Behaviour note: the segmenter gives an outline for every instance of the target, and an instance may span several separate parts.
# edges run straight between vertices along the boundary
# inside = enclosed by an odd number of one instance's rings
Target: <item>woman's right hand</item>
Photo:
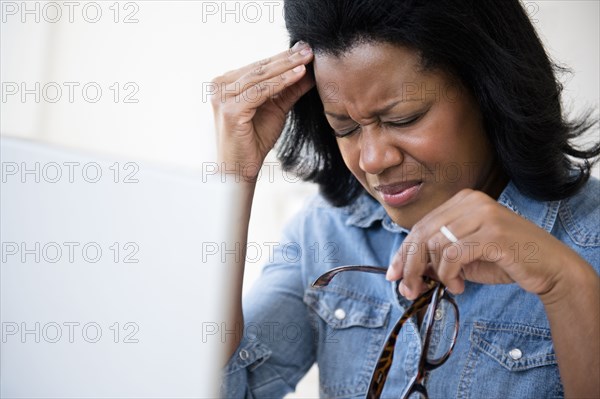
[[[312,50],[305,43],[299,42],[292,48],[277,55],[236,70],[228,72],[212,81],[216,90],[211,99],[215,120],[219,162],[228,172],[235,170],[246,180],[254,181],[268,152],[273,148],[284,127],[287,115],[296,101],[314,86],[314,80],[307,74],[305,65],[311,62],[313,58]]]

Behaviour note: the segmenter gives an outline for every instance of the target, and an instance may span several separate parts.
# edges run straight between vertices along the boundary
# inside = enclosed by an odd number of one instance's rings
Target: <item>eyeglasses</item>
[[[393,361],[394,350],[399,333],[405,322],[427,307],[421,328],[425,331],[418,367],[418,373],[412,378],[401,397],[405,399],[417,391],[427,399],[428,395],[423,383],[427,372],[435,369],[445,363],[453,350],[458,336],[459,314],[457,304],[447,291],[446,287],[440,283],[426,278],[430,288],[414,300],[396,324],[387,339],[382,350],[371,378],[366,398],[375,399],[380,397]],[[428,359],[428,353],[434,322],[434,315],[442,300],[447,301],[454,309],[456,317],[453,334],[449,348],[442,356],[436,359]],[[350,265],[335,268],[319,276],[313,283],[312,287],[326,287],[335,276],[343,272],[354,271],[381,274],[386,274],[387,268],[376,266]],[[399,280],[395,284],[395,291],[398,299],[400,299],[398,288]]]

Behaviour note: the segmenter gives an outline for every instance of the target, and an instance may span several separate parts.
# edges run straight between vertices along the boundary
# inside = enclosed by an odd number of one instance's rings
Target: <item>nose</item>
[[[384,132],[378,126],[371,125],[363,127],[360,137],[360,151],[359,166],[365,173],[377,175],[389,168],[401,164],[403,160],[403,155],[401,150],[398,146],[394,144],[389,132]]]

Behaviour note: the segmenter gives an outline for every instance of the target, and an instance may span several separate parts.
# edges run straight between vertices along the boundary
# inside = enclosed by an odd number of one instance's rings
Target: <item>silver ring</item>
[[[453,243],[457,243],[458,241],[458,239],[444,224],[440,229],[439,231],[451,242]]]

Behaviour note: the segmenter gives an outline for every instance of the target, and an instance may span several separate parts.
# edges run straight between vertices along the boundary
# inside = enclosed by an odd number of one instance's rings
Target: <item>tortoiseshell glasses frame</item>
[[[424,309],[427,308],[421,328],[425,331],[417,373],[410,382],[402,395],[403,399],[408,398],[413,392],[418,392],[427,399],[427,391],[423,383],[427,372],[439,367],[447,360],[454,348],[458,336],[459,316],[458,306],[443,284],[428,279],[429,289],[415,299],[398,321],[390,333],[384,345],[371,378],[366,398],[375,399],[380,397],[393,361],[394,350],[399,332],[406,321],[410,319]],[[453,308],[456,317],[452,339],[449,349],[438,359],[426,359],[433,329],[434,315],[442,299],[448,301]],[[336,267],[320,276],[313,282],[312,287],[326,287],[337,274],[350,271],[386,274],[387,268],[376,266],[354,265]],[[399,280],[395,285],[395,292],[399,299],[398,287]]]

